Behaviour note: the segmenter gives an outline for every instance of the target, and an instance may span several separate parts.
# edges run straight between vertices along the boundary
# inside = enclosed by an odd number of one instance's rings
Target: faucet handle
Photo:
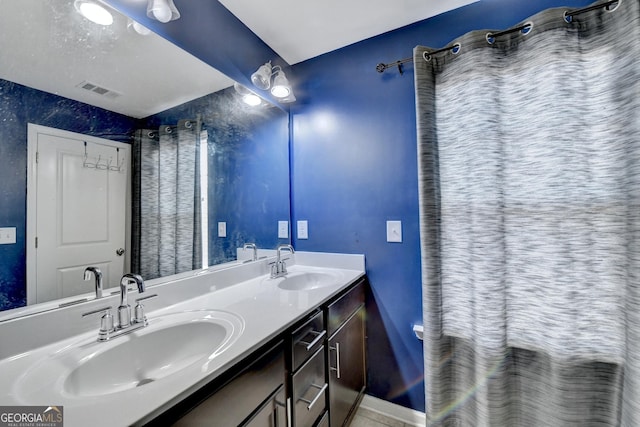
[[[136,299],[136,305],[134,309],[134,323],[144,323],[145,325],[148,323],[144,312],[144,307],[141,301],[150,299],[158,296],[156,293],[151,295],[142,297]]]
[[[112,306],[109,306],[87,312],[82,314],[82,318],[94,314],[105,313],[101,318],[98,341],[104,341],[108,340],[111,333],[115,331],[113,317],[111,313]]]

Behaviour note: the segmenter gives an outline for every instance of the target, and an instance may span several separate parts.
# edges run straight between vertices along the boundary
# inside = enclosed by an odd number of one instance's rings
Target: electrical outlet
[[[401,221],[387,221],[386,225],[387,233],[387,242],[402,242],[402,225]]]
[[[288,221],[278,221],[278,238],[280,238],[284,239],[289,237],[288,230]]]
[[[297,238],[300,239],[308,239],[308,221],[306,220],[300,220],[298,221],[297,222]]]
[[[218,222],[218,237],[224,238],[227,237],[226,222]]]
[[[4,227],[0,228],[0,244],[15,244],[16,242],[16,227]]]

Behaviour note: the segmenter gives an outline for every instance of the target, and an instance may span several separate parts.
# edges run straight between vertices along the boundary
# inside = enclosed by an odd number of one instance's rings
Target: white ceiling
[[[219,1],[291,65],[391,30],[399,28],[474,2],[479,0],[325,0],[314,3],[303,0],[271,0],[267,1],[245,0],[221,0]]]
[[[127,18],[114,12],[114,24],[106,28],[89,22],[75,11],[72,0],[0,0],[0,78],[137,118],[142,118],[232,85],[233,81],[213,68],[153,33],[145,37],[127,29]],[[220,0],[226,7],[291,65],[353,43],[479,0],[326,0],[316,3],[294,0],[251,1],[247,0]],[[78,87],[86,81],[112,91],[116,97],[102,96]]]
[[[127,18],[114,12],[114,25],[103,27],[90,22],[76,12],[72,0],[0,0],[0,78],[136,118],[142,118],[232,85],[233,81],[213,68],[153,33],[145,37],[127,29]],[[119,95],[113,98],[88,91],[76,86],[86,81],[113,91]]]

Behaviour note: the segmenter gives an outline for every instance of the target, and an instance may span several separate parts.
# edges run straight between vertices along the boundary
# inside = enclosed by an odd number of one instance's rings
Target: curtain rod
[[[614,4],[618,4],[621,0],[610,0],[608,2],[579,9],[570,12],[566,11],[564,14],[564,20],[568,23],[572,22],[572,17],[595,10],[603,8],[610,10],[609,7]],[[529,22],[520,26],[510,29],[495,33],[487,33],[486,37],[489,44],[494,44],[495,38],[512,33],[522,31],[525,35],[533,28],[533,23]],[[377,64],[376,69],[377,73],[382,73],[388,69],[394,67],[398,67],[399,74],[403,74],[403,64],[410,62],[413,62],[413,58],[409,57],[390,63],[381,63]],[[460,44],[456,42],[456,44],[432,51],[423,53],[425,60],[429,61],[432,55],[450,50],[457,54],[460,48]]]

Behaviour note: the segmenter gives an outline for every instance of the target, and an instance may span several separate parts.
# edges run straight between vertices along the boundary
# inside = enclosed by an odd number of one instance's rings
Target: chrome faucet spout
[[[136,283],[139,293],[143,293],[145,290],[144,282],[141,276],[135,274],[127,273],[123,275],[120,284],[120,289],[121,293],[120,304],[118,308],[118,329],[128,328],[131,323],[131,308],[128,302],[128,285],[131,283]]]
[[[283,244],[277,246],[276,254],[277,256],[277,261],[280,262],[281,258],[281,254],[282,250],[287,250],[292,254],[296,253],[295,252],[294,248],[289,244]]]
[[[87,281],[91,279],[92,273],[95,278],[95,289],[96,299],[99,299],[103,297],[103,276],[100,269],[97,267],[90,266],[85,269],[84,274],[84,280]]]
[[[243,246],[243,250],[249,249],[253,249],[252,261],[256,261],[258,258],[257,251],[257,247],[255,243],[245,243]]]
[[[296,253],[294,249],[290,244],[283,244],[277,246],[276,251],[276,262],[272,265],[271,272],[271,278],[278,278],[287,275],[287,269],[285,259],[283,259],[281,254],[283,250],[287,250],[292,254]]]

